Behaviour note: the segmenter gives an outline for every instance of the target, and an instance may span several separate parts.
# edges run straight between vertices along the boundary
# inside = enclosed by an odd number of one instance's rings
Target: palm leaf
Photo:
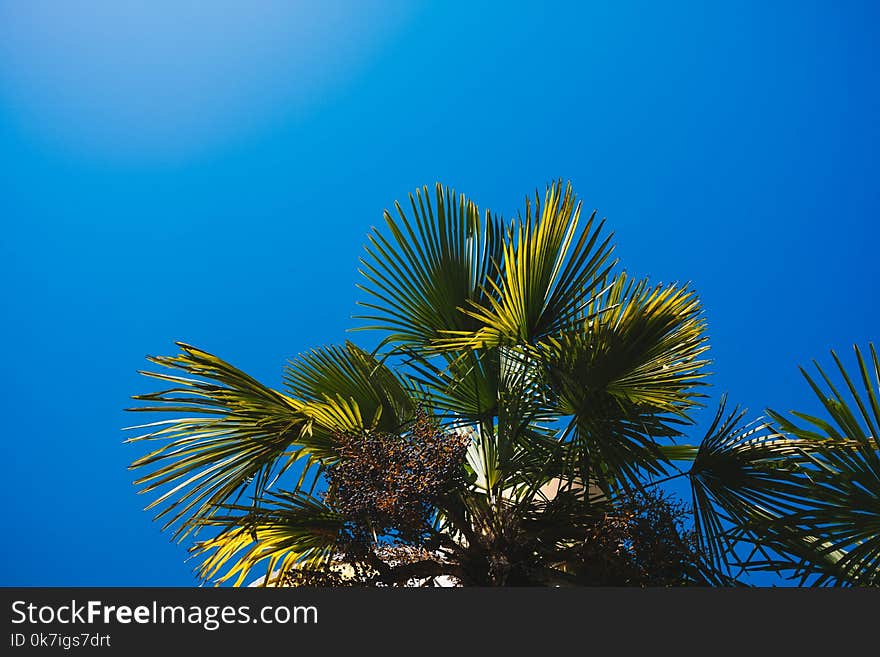
[[[235,586],[241,586],[249,575],[262,562],[266,563],[263,585],[281,585],[294,569],[320,571],[329,567],[336,550],[337,542],[344,525],[344,519],[320,499],[300,492],[282,491],[268,496],[258,510],[236,505],[224,505],[224,509],[233,514],[200,520],[201,526],[220,527],[221,531],[214,537],[196,544],[192,549],[194,555],[204,559],[196,572],[204,581],[212,580],[218,585],[231,580]]]
[[[722,572],[736,562],[740,544],[747,544],[756,550],[766,552],[765,546],[769,546],[769,527],[799,510],[812,493],[812,486],[807,468],[810,461],[810,446],[800,439],[788,437],[774,430],[771,424],[759,421],[742,424],[745,412],[736,408],[725,416],[726,397],[723,397],[713,423],[701,443],[689,473],[698,541],[713,566]],[[793,562],[776,559],[778,568],[793,567]]]
[[[426,345],[446,331],[473,330],[477,325],[477,321],[460,310],[471,303],[485,303],[485,285],[496,276],[496,264],[500,259],[502,240],[500,220],[487,212],[482,220],[477,205],[462,195],[457,197],[453,189],[436,184],[434,205],[426,186],[410,197],[411,219],[396,202],[397,219],[386,210],[384,216],[390,237],[376,229],[370,234],[360,272],[368,282],[357,286],[372,297],[372,301],[358,303],[375,314],[356,316],[374,323],[360,329],[375,329],[391,332],[387,339],[417,347]]]
[[[189,345],[178,343],[183,353],[174,357],[149,357],[150,361],[163,367],[184,372],[191,376],[141,371],[146,376],[171,383],[174,387],[158,392],[133,397],[150,404],[127,410],[142,412],[162,411],[185,416],[128,428],[147,429],[147,433],[130,438],[126,442],[161,441],[163,446],[132,462],[131,469],[150,469],[149,473],[134,481],[142,494],[167,489],[146,508],[162,507],[156,518],[172,514],[162,529],[180,523],[174,535],[184,537],[193,527],[192,521],[211,517],[218,505],[242,494],[252,483],[256,497],[260,495],[282,472],[301,459],[307,468],[332,454],[332,445],[307,433],[308,419],[302,413],[301,403],[264,385],[217,357]]]
[[[395,432],[413,417],[416,405],[414,384],[403,375],[399,375],[378,359],[350,342],[342,346],[332,346],[314,350],[290,361],[285,370],[284,382],[291,394],[301,402],[301,412],[312,420],[311,431],[330,440],[334,432],[375,427],[384,431]]]
[[[439,350],[473,349],[504,345],[533,344],[568,327],[579,315],[612,265],[607,263],[611,251],[610,236],[599,242],[599,235],[604,222],[596,222],[595,211],[577,235],[581,207],[569,184],[563,189],[561,181],[546,189],[543,205],[536,194],[534,205],[527,198],[525,212],[508,229],[500,262],[497,266],[497,278],[487,278],[483,298],[470,298],[461,310],[480,324],[476,330],[450,328],[445,331],[446,336],[433,341]]]
[[[700,380],[708,375],[701,370],[709,361],[698,358],[709,349],[700,303],[694,292],[674,285],[649,287],[647,279],[635,283],[624,274],[619,274],[608,287],[607,292],[589,305],[587,317],[580,325],[557,336],[549,337],[539,349],[547,366],[552,385],[558,392],[568,414],[590,411],[589,396],[597,391],[622,404],[628,404],[652,414],[672,414],[687,420],[687,411],[698,405],[697,388],[704,385]]]
[[[663,475],[669,459],[659,440],[681,435],[679,426],[691,423],[687,412],[698,404],[703,368],[708,362],[699,358],[708,348],[700,305],[693,292],[673,285],[649,287],[646,281],[632,282],[622,273],[607,288],[607,292],[584,308],[584,318],[573,328],[557,336],[548,337],[534,350],[543,366],[548,384],[555,396],[559,414],[570,417],[572,463],[583,469],[582,477],[588,468],[608,493],[618,484],[639,487],[645,474]]]
[[[819,384],[801,367],[801,372],[828,414],[828,420],[794,412],[795,420],[790,420],[773,411],[767,411],[783,429],[811,445],[812,457],[810,475],[814,489],[809,501],[787,518],[785,524],[771,527],[774,539],[801,557],[801,569],[804,574],[820,573],[820,581],[841,584],[880,585],[880,456],[877,438],[880,425],[880,363],[874,345],[870,344],[868,358],[855,346],[857,376],[852,377],[834,351],[831,355],[849,398],[842,393],[818,363],[813,362],[824,385]]]
[[[413,372],[411,377],[421,388],[433,409],[453,423],[474,423],[497,415],[499,396],[500,354],[498,349],[468,351],[457,354],[445,353],[431,360],[418,353],[406,351],[409,358],[405,363]]]

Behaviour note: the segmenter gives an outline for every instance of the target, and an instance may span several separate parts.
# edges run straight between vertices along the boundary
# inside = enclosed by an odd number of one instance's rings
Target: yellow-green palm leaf
[[[478,321],[480,327],[473,331],[451,329],[444,332],[447,336],[434,341],[440,350],[485,348],[501,345],[532,344],[571,326],[593,295],[613,264],[608,262],[612,248],[609,236],[600,242],[599,237],[603,222],[597,222],[594,212],[579,231],[581,206],[569,184],[564,189],[561,181],[547,188],[544,199],[526,200],[525,214],[509,225],[501,259],[497,264],[498,277],[486,280],[484,299],[470,299],[461,309],[470,317]]]
[[[196,544],[192,551],[203,559],[197,573],[201,579],[219,584],[230,581],[236,586],[241,586],[260,564],[265,565],[264,586],[281,585],[294,569],[319,571],[331,563],[344,522],[343,518],[320,499],[303,493],[283,491],[266,499],[262,507],[256,510],[244,506],[224,505],[224,510],[238,514],[215,517],[202,521],[201,525],[222,528],[214,537]]]
[[[157,518],[169,516],[165,528],[179,523],[175,534],[184,535],[193,528],[192,520],[211,517],[219,505],[242,493],[252,484],[258,494],[277,476],[299,459],[325,458],[332,455],[331,443],[308,435],[308,419],[302,412],[302,404],[290,397],[265,386],[216,356],[179,342],[182,353],[174,357],[150,357],[152,363],[189,375],[142,371],[147,376],[171,383],[174,387],[158,392],[133,397],[148,404],[129,411],[174,413],[180,417],[136,426],[130,429],[148,429],[147,433],[130,438],[127,442],[160,441],[162,446],[133,462],[130,468],[150,471],[135,481],[143,494],[164,490],[147,508],[161,507]]]
[[[560,416],[569,418],[570,458],[582,477],[589,471],[608,492],[618,484],[639,486],[646,473],[656,475],[666,473],[667,453],[661,440],[680,435],[680,426],[690,422],[688,413],[699,401],[706,360],[701,358],[708,348],[701,306],[693,291],[674,285],[650,287],[646,281],[634,282],[621,273],[607,288],[605,293],[588,305],[581,320],[559,335],[548,336],[533,351],[541,364]]]

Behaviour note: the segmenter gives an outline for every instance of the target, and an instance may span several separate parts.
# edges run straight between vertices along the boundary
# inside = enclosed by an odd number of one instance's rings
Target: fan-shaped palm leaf
[[[261,561],[267,565],[262,585],[281,585],[293,569],[320,571],[330,564],[345,520],[320,499],[300,492],[282,491],[276,494],[270,494],[259,509],[235,505],[224,505],[224,509],[234,515],[217,516],[199,521],[202,526],[223,528],[216,536],[196,544],[192,550],[196,556],[203,558],[197,573],[202,580],[214,580],[217,585],[233,580],[235,586],[240,586]]]
[[[480,299],[469,299],[463,309],[466,314],[479,322],[479,328],[474,331],[452,329],[445,331],[448,336],[434,341],[439,349],[470,349],[506,345],[531,344],[571,326],[612,266],[607,262],[611,253],[610,236],[600,243],[598,238],[604,221],[596,224],[594,211],[578,237],[578,227],[581,207],[569,184],[563,189],[561,181],[547,188],[543,203],[536,195],[534,207],[527,198],[525,214],[510,226],[504,243],[502,259],[498,266],[498,281],[490,277],[485,284],[486,294]]]
[[[689,422],[688,411],[697,404],[701,395],[697,391],[705,374],[701,370],[709,361],[698,359],[708,348],[700,305],[693,292],[673,285],[649,287],[646,281],[634,283],[621,273],[601,297],[592,301],[579,324],[557,336],[548,336],[535,352],[545,369],[545,376],[556,399],[559,415],[570,417],[572,462],[583,470],[577,474],[584,478],[588,470],[609,493],[616,483],[639,486],[645,472],[656,475],[665,473],[666,455],[657,439],[681,435],[678,426]]]
[[[242,493],[253,482],[256,495],[260,495],[272,480],[299,459],[319,459],[332,455],[332,446],[326,441],[307,433],[308,418],[302,414],[302,403],[265,386],[219,358],[189,345],[178,343],[183,353],[174,357],[150,357],[151,362],[198,378],[163,373],[141,372],[147,376],[172,383],[174,387],[162,391],[133,397],[150,404],[129,410],[146,412],[159,411],[182,414],[187,416],[136,426],[129,429],[149,429],[148,433],[130,438],[127,442],[162,440],[160,448],[134,461],[131,468],[152,470],[134,482],[144,493],[170,487],[146,508],[162,507],[157,518],[175,511],[165,528],[182,521],[175,533],[184,535],[192,529],[191,520],[210,517],[219,505]]]
[[[413,417],[416,406],[414,396],[415,386],[407,377],[396,373],[372,355],[348,342],[343,346],[332,346],[314,350],[291,361],[285,369],[284,381],[293,396],[302,404],[301,412],[312,420],[311,432],[331,438],[333,432],[373,427],[390,432],[396,431]]]
[[[457,198],[453,189],[436,184],[434,205],[426,186],[409,197],[413,218],[408,218],[401,206],[395,202],[398,219],[386,211],[384,215],[390,238],[375,228],[370,236],[360,272],[368,282],[358,286],[372,297],[374,301],[358,303],[377,314],[357,317],[378,323],[363,328],[390,331],[389,340],[399,341],[417,347],[426,345],[446,331],[474,330],[478,323],[459,309],[472,303],[485,304],[485,285],[495,277],[502,246],[501,221],[487,213],[482,220],[477,205],[461,195]]]
[[[707,556],[716,568],[723,571],[737,561],[737,549],[745,545],[752,549],[765,552],[766,561],[775,563],[777,569],[791,568],[794,563],[766,555],[766,548],[770,547],[768,528],[801,508],[812,493],[811,481],[805,468],[810,462],[810,446],[803,440],[788,437],[774,430],[771,424],[759,421],[742,424],[745,413],[737,408],[725,416],[726,399],[722,398],[716,417],[700,445],[689,473],[698,539]]]
[[[824,384],[824,389],[801,367],[801,372],[829,415],[830,420],[793,412],[800,424],[772,411],[768,411],[781,428],[811,445],[812,466],[809,472],[814,491],[807,502],[777,526],[772,526],[773,537],[787,548],[790,544],[810,547],[798,551],[804,575],[819,573],[819,583],[880,585],[880,455],[877,438],[880,425],[880,363],[875,348],[871,343],[868,358],[855,346],[857,375],[851,376],[835,352],[831,353],[839,374],[849,394],[848,400],[819,365],[814,364]]]

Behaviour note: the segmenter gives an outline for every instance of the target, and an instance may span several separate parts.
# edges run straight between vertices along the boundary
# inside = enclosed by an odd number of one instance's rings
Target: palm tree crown
[[[743,424],[744,412],[720,410],[707,436],[693,444],[680,442],[704,396],[708,341],[700,300],[690,286],[633,279],[612,258],[613,246],[595,212],[586,218],[570,186],[557,182],[529,200],[517,218],[506,221],[442,185],[415,191],[407,210],[398,205],[370,235],[361,262],[362,326],[383,336],[378,348],[368,351],[351,342],[314,349],[288,362],[281,390],[267,387],[214,355],[181,342],[178,356],[149,358],[161,371],[143,373],[168,384],[166,390],[134,397],[146,403],[133,411],[166,411],[175,417],[139,426],[147,431],[129,440],[158,442],[158,448],[135,460],[142,492],[157,494],[149,506],[179,539],[205,532],[193,547],[203,580],[241,584],[262,573],[266,584],[331,582],[394,585],[448,578],[467,585],[730,584],[751,570],[772,569],[814,584],[880,584],[880,462],[877,449],[879,364],[872,345],[868,360],[857,349],[858,381],[835,359],[853,402],[848,402],[820,368],[826,391],[805,374],[833,421],[797,414],[792,421],[771,411],[771,423]],[[687,475],[693,491],[693,531],[681,527],[682,509],[655,491],[658,481]]]

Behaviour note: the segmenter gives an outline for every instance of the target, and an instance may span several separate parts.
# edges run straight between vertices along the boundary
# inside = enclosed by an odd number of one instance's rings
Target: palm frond
[[[241,586],[262,561],[266,565],[262,586],[282,585],[295,569],[320,572],[330,567],[344,523],[343,518],[319,498],[295,491],[281,491],[267,496],[259,509],[235,505],[224,505],[223,509],[231,514],[199,520],[202,526],[222,528],[213,538],[198,543],[191,549],[195,557],[204,559],[196,572],[203,581],[211,581],[218,585],[231,580],[235,586]]]
[[[334,432],[372,427],[391,432],[396,431],[413,417],[416,407],[415,386],[406,376],[396,373],[380,360],[350,342],[342,346],[332,346],[313,350],[289,362],[285,370],[284,381],[292,396],[301,403],[301,412],[312,420],[311,430],[314,435],[323,435],[329,440]]]
[[[456,196],[455,191],[437,183],[432,204],[427,186],[410,196],[411,219],[397,202],[397,219],[386,210],[384,216],[390,237],[375,228],[370,235],[360,272],[368,282],[357,286],[372,297],[372,301],[358,303],[375,314],[356,316],[374,323],[360,329],[376,329],[389,332],[388,340],[404,343],[416,348],[426,345],[446,331],[468,331],[476,328],[477,321],[460,310],[472,303],[486,303],[486,283],[495,277],[502,246],[501,221],[487,212],[482,219],[478,206],[463,195]]]
[[[443,415],[452,423],[472,423],[498,415],[500,354],[498,349],[468,351],[457,354],[445,354],[429,359],[420,354],[407,352],[410,357],[405,364],[412,370],[411,379],[421,387],[435,412]]]
[[[548,384],[554,394],[560,415],[570,416],[574,439],[571,443],[573,462],[592,468],[601,486],[609,492],[617,483],[638,487],[645,474],[660,475],[665,473],[668,459],[659,439],[682,435],[679,427],[690,423],[689,412],[702,396],[698,391],[706,374],[701,369],[709,362],[699,358],[708,348],[700,304],[694,292],[674,285],[649,287],[647,281],[634,282],[621,273],[607,288],[607,292],[589,304],[581,322],[557,336],[546,337],[534,350],[543,366]]]
[[[794,550],[808,546],[809,550],[800,549],[802,573],[820,573],[821,581],[843,584],[880,585],[880,455],[877,438],[880,425],[880,364],[874,345],[870,344],[868,358],[855,345],[856,377],[851,376],[835,352],[831,352],[839,376],[849,395],[848,399],[818,363],[813,362],[824,385],[819,384],[801,367],[801,372],[828,414],[829,420],[795,412],[793,421],[776,412],[768,411],[782,429],[811,445],[812,466],[809,472],[814,491],[806,504],[786,518],[784,525],[772,527],[775,539]]]
[[[146,508],[162,507],[156,518],[170,516],[163,529],[179,523],[174,535],[183,538],[194,526],[192,521],[210,517],[219,505],[243,493],[251,484],[257,497],[285,470],[300,460],[307,468],[333,453],[330,444],[307,433],[308,420],[302,413],[302,403],[264,385],[212,354],[179,342],[182,353],[173,357],[149,357],[151,362],[169,369],[181,371],[191,376],[156,372],[140,372],[146,376],[171,383],[174,387],[158,392],[133,397],[149,404],[129,411],[177,413],[184,416],[132,427],[149,432],[130,438],[126,442],[161,441],[163,446],[134,461],[130,468],[151,471],[135,481],[142,494],[167,489]]]
[[[536,195],[534,206],[527,198],[525,212],[508,229],[496,278],[489,278],[485,284],[485,294],[480,298],[468,299],[462,310],[480,325],[476,330],[449,328],[434,344],[438,350],[474,349],[504,345],[533,344],[570,326],[596,291],[598,286],[613,265],[607,263],[612,249],[609,236],[600,242],[599,236],[604,222],[596,222],[595,211],[577,235],[581,206],[568,183],[564,189],[560,181],[547,188],[543,203]]]
[[[701,442],[689,473],[692,491],[696,533],[701,547],[715,568],[722,572],[737,561],[738,544],[746,543],[761,551],[768,544],[768,527],[800,509],[812,493],[811,481],[805,469],[810,459],[810,446],[798,438],[790,438],[774,430],[770,423],[758,421],[744,424],[745,412],[737,408],[725,415],[727,397],[723,397],[714,420],[705,437]],[[794,564],[789,561],[784,563],[789,569]]]
[[[674,285],[649,287],[647,280],[636,282],[621,273],[612,282],[604,295],[592,302],[587,310],[587,317],[580,325],[557,336],[549,337],[539,349],[554,388],[558,390],[565,411],[574,414],[590,410],[588,397],[598,391],[619,403],[642,409],[651,414],[673,414],[687,420],[687,411],[696,406],[701,395],[697,392],[707,374],[701,369],[710,362],[699,357],[709,349],[700,302],[693,291]]]

